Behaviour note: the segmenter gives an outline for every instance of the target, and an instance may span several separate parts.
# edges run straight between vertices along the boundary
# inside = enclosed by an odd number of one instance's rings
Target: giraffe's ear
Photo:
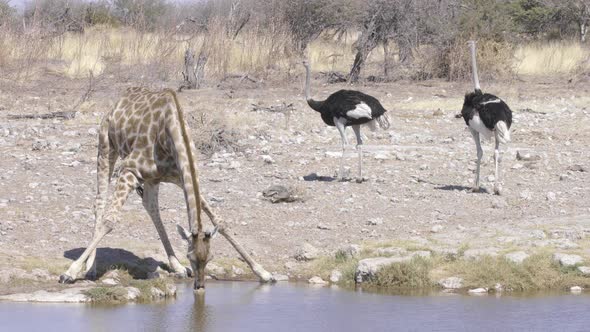
[[[177,230],[181,237],[183,239],[186,241],[191,241],[192,237],[192,236],[191,232],[187,231],[186,229],[181,226],[177,224]]]

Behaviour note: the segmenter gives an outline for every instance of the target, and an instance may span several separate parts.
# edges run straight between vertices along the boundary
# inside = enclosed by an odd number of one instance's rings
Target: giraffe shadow
[[[135,279],[146,279],[148,272],[152,272],[156,270],[158,266],[162,267],[166,267],[165,263],[152,258],[141,258],[129,251],[123,249],[103,247],[104,248],[97,248],[96,259],[96,264],[97,278],[101,277],[108,271],[114,269],[121,269],[125,270]],[[86,248],[75,248],[64,252],[64,257],[73,260],[78,259]]]
[[[467,186],[457,185],[442,185],[444,186],[439,186],[434,188],[438,190],[451,191],[463,191],[468,190],[466,191],[471,191],[472,188]],[[473,193],[478,193],[489,194],[488,190],[485,188],[481,187],[479,191]]]

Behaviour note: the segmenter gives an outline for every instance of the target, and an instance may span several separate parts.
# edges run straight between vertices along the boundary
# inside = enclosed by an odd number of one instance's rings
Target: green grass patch
[[[433,267],[433,261],[430,259],[426,259],[417,257],[407,262],[394,263],[381,269],[372,280],[368,281],[368,285],[373,286],[387,288],[407,288],[424,289],[433,287],[434,285],[430,277],[430,272]]]

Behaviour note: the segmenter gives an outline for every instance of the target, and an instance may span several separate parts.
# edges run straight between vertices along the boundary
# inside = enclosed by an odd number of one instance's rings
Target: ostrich
[[[494,153],[495,173],[494,193],[500,196],[501,190],[501,185],[499,179],[499,159],[500,155],[499,148],[500,143],[507,144],[510,140],[510,129],[512,121],[512,112],[506,103],[496,96],[488,93],[483,93],[480,86],[477,72],[476,55],[476,48],[475,41],[469,41],[471,53],[472,67],[472,75],[475,91],[465,95],[464,103],[461,112],[457,117],[462,117],[468,126],[476,144],[477,154],[477,167],[475,181],[473,189],[474,192],[479,191],[480,167],[483,152],[480,141],[480,134],[487,139],[491,139],[493,134],[495,137],[495,149]]]
[[[360,128],[361,124],[367,124],[375,131],[377,122],[382,129],[388,129],[390,125],[386,111],[376,98],[358,91],[350,90],[340,90],[332,94],[325,101],[317,101],[312,99],[310,95],[310,82],[311,70],[308,61],[304,59],[303,64],[306,70],[305,97],[308,104],[312,109],[320,113],[322,120],[329,126],[335,126],[338,130],[340,134],[342,142],[342,155],[340,164],[339,179],[343,180],[344,157],[345,149],[348,142],[345,133],[345,128],[351,126],[356,136],[359,160],[358,165],[359,169],[357,182],[362,182],[362,146],[363,142],[361,137]]]

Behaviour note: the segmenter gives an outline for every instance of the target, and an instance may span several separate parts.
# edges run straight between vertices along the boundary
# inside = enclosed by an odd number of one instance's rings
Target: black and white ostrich
[[[308,61],[304,59],[303,64],[306,70],[305,93],[305,97],[308,104],[312,109],[320,113],[322,120],[329,126],[335,126],[338,130],[340,134],[342,142],[342,154],[338,176],[341,181],[343,177],[344,159],[345,148],[348,143],[345,133],[345,128],[351,126],[356,136],[359,161],[359,171],[357,181],[361,182],[363,180],[362,171],[362,146],[363,142],[361,137],[360,126],[367,123],[373,131],[377,128],[376,123],[383,129],[388,129],[390,125],[389,119],[386,113],[387,111],[376,98],[361,92],[352,90],[340,90],[330,95],[326,100],[320,101],[313,100],[310,95],[311,71]]]
[[[479,191],[480,167],[483,152],[480,141],[480,135],[489,140],[495,135],[495,149],[494,153],[495,173],[494,193],[498,195],[501,193],[501,186],[499,178],[499,162],[500,154],[499,147],[500,143],[507,144],[510,140],[510,129],[512,121],[512,112],[506,103],[496,96],[488,93],[483,93],[480,86],[477,72],[476,55],[476,48],[475,41],[469,41],[472,61],[472,74],[475,91],[470,93],[466,94],[460,116],[456,117],[463,117],[475,141],[477,150],[477,165],[476,176],[473,191]]]

